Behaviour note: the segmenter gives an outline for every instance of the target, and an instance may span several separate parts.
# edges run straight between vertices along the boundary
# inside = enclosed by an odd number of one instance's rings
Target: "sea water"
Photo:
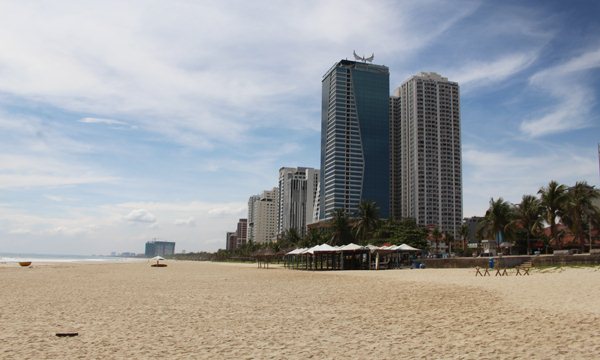
[[[122,257],[87,255],[78,255],[34,254],[24,254],[0,253],[0,264],[5,263],[13,263],[25,261],[51,263],[86,263],[90,262],[99,263],[107,263],[130,262],[143,261],[148,259]]]

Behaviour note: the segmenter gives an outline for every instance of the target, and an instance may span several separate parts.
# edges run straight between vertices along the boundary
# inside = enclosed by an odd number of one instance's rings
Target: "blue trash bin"
[[[494,259],[495,258],[491,257],[490,256],[488,264],[490,269],[493,269],[494,267]]]

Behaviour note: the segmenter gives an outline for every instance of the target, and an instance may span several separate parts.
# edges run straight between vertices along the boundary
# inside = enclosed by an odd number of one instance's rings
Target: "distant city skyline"
[[[320,167],[321,78],[341,58],[353,59],[353,51],[391,69],[388,94],[411,76],[423,71],[438,73],[460,84],[463,161],[463,217],[483,215],[491,197],[518,202],[523,194],[534,194],[553,179],[571,186],[579,179],[599,187],[600,97],[600,3],[593,1],[502,1],[363,2],[350,0],[300,3],[284,7],[268,2],[132,2],[92,1],[83,3],[58,1],[48,5],[5,0],[0,6],[0,169],[0,251],[6,253],[109,254],[114,251],[143,253],[145,243],[154,238],[176,241],[178,251],[213,251],[223,247],[224,237],[247,212],[249,196],[277,185],[280,166]]]

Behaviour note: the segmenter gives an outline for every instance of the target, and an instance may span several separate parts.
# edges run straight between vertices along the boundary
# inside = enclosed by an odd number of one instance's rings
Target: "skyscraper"
[[[321,161],[319,219],[328,218],[332,210],[341,208],[351,215],[355,213],[361,200],[374,201],[380,209],[379,213],[382,218],[389,217],[389,186],[390,182],[389,163],[389,69],[384,66],[346,60],[340,60],[324,76],[322,82],[322,119],[321,142]]]
[[[279,191],[276,187],[271,190],[265,190],[253,204],[253,241],[257,243],[263,243],[272,241],[276,241],[277,230],[278,200],[278,195]]]
[[[285,231],[293,228],[297,230],[299,235],[303,236],[306,232],[306,225],[312,222],[313,212],[319,176],[319,169],[300,167],[296,168],[286,167],[282,167],[279,171],[278,233],[282,235]]]
[[[460,115],[459,87],[456,82],[452,82],[436,73],[420,73],[405,81],[395,92],[391,100],[396,108],[394,115],[392,128],[399,128],[400,139],[392,140],[394,154],[392,156],[395,164],[401,166],[393,173],[400,176],[393,179],[392,188],[400,190],[400,208],[397,217],[414,218],[418,224],[436,226],[443,232],[447,232],[457,238],[462,218],[462,177],[461,154]]]
[[[237,241],[236,248],[238,248],[246,244],[247,240],[247,219],[239,219],[237,226],[236,233]]]
[[[254,230],[255,226],[255,219],[254,208],[255,210],[254,204],[260,199],[260,195],[251,195],[248,201],[248,207],[247,230],[247,240],[250,241],[255,241]]]

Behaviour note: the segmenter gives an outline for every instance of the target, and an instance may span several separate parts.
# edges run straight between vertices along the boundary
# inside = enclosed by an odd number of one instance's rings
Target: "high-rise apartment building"
[[[254,230],[255,219],[254,208],[254,204],[260,199],[260,195],[251,195],[248,201],[248,207],[247,230],[247,240],[250,241],[255,241]]]
[[[389,136],[389,69],[385,66],[345,60],[340,60],[324,76],[322,82],[322,119],[321,142],[321,161],[319,219],[328,218],[333,210],[341,208],[351,215],[356,213],[359,203],[363,200],[374,201],[379,208],[380,217],[389,218],[390,165]]]
[[[247,240],[247,219],[239,219],[237,226],[236,232],[237,242],[236,247],[238,248],[246,244]]]
[[[288,167],[282,167],[279,171],[278,223],[278,233],[282,234],[287,230],[295,228],[302,237],[306,232],[306,225],[312,222],[314,207],[319,176],[319,169],[303,167],[294,168]]]
[[[253,241],[256,243],[263,243],[272,241],[276,241],[278,217],[278,199],[279,191],[276,187],[271,190],[265,190],[253,204]]]
[[[236,232],[227,232],[226,235],[226,250],[231,251],[236,249],[237,243],[237,237]]]
[[[390,99],[389,109],[390,125],[390,217],[396,220],[400,220],[403,218],[401,208],[401,155],[401,125],[401,115],[400,111],[401,107],[401,100],[399,96],[391,96]]]
[[[392,121],[393,137],[398,135],[398,125],[400,138],[394,138],[392,142],[393,179],[392,184],[392,204],[400,202],[400,207],[393,216],[407,218],[414,218],[419,225],[435,225],[442,231],[458,237],[462,219],[462,181],[459,85],[435,73],[420,73],[405,81],[395,92],[391,100],[393,117]]]

